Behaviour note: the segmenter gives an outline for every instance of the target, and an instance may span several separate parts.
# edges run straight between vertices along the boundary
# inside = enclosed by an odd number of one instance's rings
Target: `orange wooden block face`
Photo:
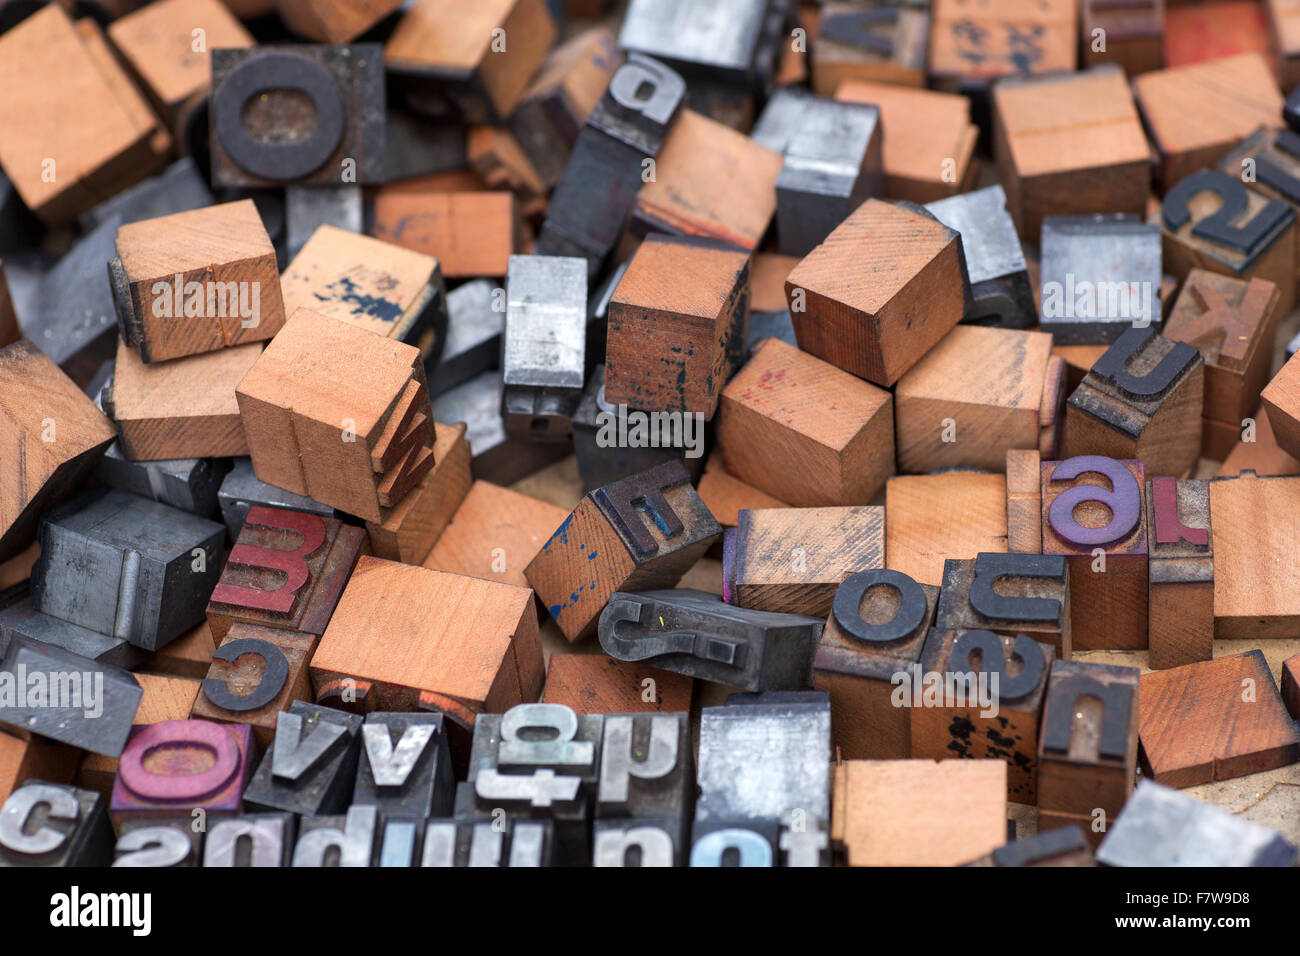
[[[452,518],[423,562],[424,567],[456,573],[526,588],[530,586],[524,576],[524,569],[568,515],[563,508],[484,481],[474,481]]]
[[[454,278],[506,275],[509,256],[523,250],[522,229],[514,196],[508,192],[448,192],[393,190],[385,187],[376,194],[373,234],[401,246],[431,255],[440,261],[444,276]]]
[[[1232,448],[1217,473],[1217,477],[1235,477],[1245,471],[1254,471],[1259,477],[1294,475],[1300,475],[1300,461],[1280,448],[1273,433],[1270,419],[1265,407],[1261,405],[1237,434],[1241,440]]]
[[[4,33],[0,41],[0,125],[8,132],[0,141],[0,163],[27,207],[49,224],[65,222],[156,170],[171,147],[171,139],[113,56],[95,24],[87,19],[75,26],[62,7],[49,4]]]
[[[39,519],[50,508],[77,489],[116,435],[112,425],[78,387],[31,340],[21,339],[0,350],[0,460],[6,464],[0,470],[0,561],[8,560],[25,550],[34,540]]]
[[[233,625],[218,648],[188,716],[219,722],[249,724],[259,745],[264,749],[273,743],[278,715],[296,700],[311,701],[312,697],[308,666],[317,641],[317,636],[283,629],[268,628],[240,622]]]
[[[549,538],[524,571],[528,581],[566,638],[573,642],[594,634],[599,615],[611,595],[620,590],[638,591],[673,587],[723,532],[693,488],[679,459],[589,492]]]
[[[1022,237],[1033,242],[1040,235],[1043,216],[1106,212],[1142,214],[1149,191],[1147,172],[1149,150],[1125,76],[1117,66],[1105,65],[1077,74],[999,82],[993,92],[996,121],[995,150],[1000,174],[1007,196],[1007,206]]]
[[[1253,52],[1269,59],[1273,56],[1268,17],[1264,4],[1255,0],[1232,0],[1223,2],[1170,5],[1165,14],[1165,62],[1171,68]]]
[[[1140,461],[1119,461],[1099,456],[1083,456],[1062,461],[1042,462],[1042,511],[1043,553],[1065,555],[1069,570],[1072,644],[1075,649],[1146,649],[1148,637],[1148,534],[1144,503],[1144,472]]]
[[[766,339],[757,346],[750,358],[723,391],[717,431],[727,469],[739,479],[784,502],[800,507],[868,504],[893,471],[894,403],[889,393],[777,339]]]
[[[1205,362],[1204,428],[1200,452],[1203,456],[1223,460],[1239,438],[1243,419],[1252,415],[1269,375],[1276,329],[1278,293],[1273,283],[1258,278],[1245,281],[1198,269],[1191,270],[1163,329],[1166,337],[1198,347]]]
[[[5,800],[28,779],[36,779],[57,783],[72,781],[80,752],[77,748],[56,743],[47,739],[33,735],[26,739],[0,731],[0,799]]]
[[[1300,82],[1300,0],[1266,0],[1266,6],[1281,63],[1281,84],[1284,89],[1290,90]]]
[[[109,39],[143,83],[154,104],[174,130],[188,101],[202,95],[208,88],[210,81],[209,49],[251,47],[255,41],[227,6],[219,0],[164,0],[145,6],[114,21],[108,28]],[[203,42],[198,44],[196,31],[202,31]]]
[[[726,471],[720,452],[715,451],[706,462],[704,474],[700,477],[697,490],[705,505],[723,527],[736,527],[740,510],[787,507],[785,503],[736,478]]]
[[[1293,719],[1300,720],[1300,654],[1283,661],[1282,667],[1281,688],[1282,699],[1287,710]]]
[[[886,483],[886,553],[889,567],[905,573],[923,583],[938,586],[943,583],[944,566],[946,559],[971,558],[982,552],[1005,552],[1007,539],[1006,508],[1006,482],[1003,475],[954,471],[931,475],[893,477]]]
[[[1251,639],[1300,637],[1300,600],[1292,583],[1300,573],[1300,538],[1294,516],[1300,512],[1300,478],[1286,477],[1265,478],[1249,474],[1210,481],[1210,495],[1213,524],[1215,638]]]
[[[383,19],[396,11],[403,5],[401,0],[298,0],[274,0],[275,8],[279,16],[290,29],[301,37],[321,43],[342,44],[357,38]]]
[[[1138,748],[1139,708],[1139,672],[1137,668],[1055,660],[1052,664],[1044,703],[1038,754],[1038,803],[1040,814],[1048,814],[1047,825],[1040,821],[1040,829],[1079,821],[1090,835],[1092,821],[1100,819],[1109,828],[1135,785]]]
[[[893,6],[887,11],[893,15],[886,19],[880,16],[883,11],[865,11],[858,5],[850,3],[829,3],[820,8],[812,61],[812,87],[817,94],[830,97],[844,82],[872,81],[916,88],[925,87],[925,67],[930,27],[930,12],[923,7]],[[846,42],[836,37],[850,31],[858,36],[868,32],[879,49],[866,49],[863,45]],[[788,42],[784,45],[789,48],[795,44]]]
[[[508,118],[558,32],[543,0],[418,0],[407,11],[384,46],[385,66],[397,76],[407,75],[438,81],[444,94],[457,105],[471,123],[492,123]]]
[[[969,100],[964,96],[899,86],[887,83],[850,80],[839,85],[835,93],[836,99],[876,105],[880,111],[882,128],[889,130],[882,143],[887,198],[926,204],[972,188],[977,167],[973,157],[979,129],[971,122]]]
[[[796,337],[800,348],[875,384],[891,386],[961,320],[969,293],[958,233],[920,210],[869,199],[846,219],[790,273],[785,285]]]
[[[1007,548],[1009,552],[1036,554],[1042,553],[1041,486],[1041,456],[1037,450],[1009,450],[1006,457],[1007,519]]]
[[[919,584],[899,572],[880,570],[848,574],[835,591],[839,604],[832,606],[814,658],[814,686],[831,695],[833,744],[843,759],[899,759],[911,756],[911,723],[908,709],[896,705],[896,690],[904,676],[910,689],[913,669],[918,663],[935,614],[940,588]]]
[[[748,332],[749,288],[749,254],[718,245],[653,234],[640,245],[608,304],[605,399],[610,403],[646,411],[699,413],[712,418],[724,385],[739,366]]]
[[[602,654],[553,654],[547,669],[546,684],[540,702],[564,705],[581,714],[656,712],[690,711],[693,691],[693,679],[638,663],[617,661]]]
[[[1146,73],[1134,79],[1133,92],[1162,163],[1161,178],[1164,191],[1200,168],[1212,168],[1225,151],[1260,125],[1281,126],[1282,96],[1266,59],[1257,53],[1244,53],[1235,56]]]
[[[1053,649],[1023,636],[995,635],[987,631],[943,630],[931,629],[920,659],[922,679],[912,683],[912,706],[907,710],[911,724],[911,757],[940,760],[955,756],[968,759],[995,759],[1007,763],[1007,799],[1026,804],[1035,803],[1039,723]],[[919,689],[922,701],[915,700]]]
[[[206,611],[214,640],[221,641],[236,621],[312,635],[322,634],[359,556],[368,551],[366,535],[359,529],[332,518],[292,510],[255,506],[251,508]]]
[[[894,392],[899,471],[922,473],[953,466],[968,466],[998,471],[1003,469],[1009,449],[1038,449],[1042,418],[1055,412],[1044,403],[1052,344],[1050,333],[961,325],[951,331],[898,381]]]
[[[1149,666],[1154,669],[1174,667],[1211,658],[1214,632],[1214,562],[1208,482],[1159,477],[1148,483],[1146,504],[1149,536]]]
[[[470,471],[470,446],[465,436],[467,428],[464,422],[456,425],[437,424],[433,469],[396,506],[383,524],[367,523],[367,531],[375,556],[412,564],[422,563],[441,536],[470,489],[472,479]]]
[[[1006,765],[1000,760],[872,760],[848,762],[836,768],[833,808],[832,839],[845,849],[849,866],[956,866],[979,859],[1005,843],[1007,827]],[[954,814],[954,805],[963,809]]]
[[[1261,392],[1262,405],[1267,414],[1272,433],[1279,448],[1293,456],[1300,457],[1300,358],[1292,356]]]
[[[202,624],[156,651],[141,669],[158,674],[200,680],[207,673],[212,655],[217,647],[209,623],[205,620]]]
[[[998,4],[979,5],[966,0],[934,0],[930,46],[930,73],[941,89],[955,89],[960,81],[987,81],[1003,76],[1046,73],[1056,71],[1074,71],[1077,61],[1077,9],[1073,0],[1003,0]]]
[[[655,231],[717,240],[750,252],[759,246],[776,208],[775,184],[783,163],[782,156],[718,122],[684,108],[672,126],[656,158],[653,178],[641,187],[632,214],[632,230],[641,234]]]
[[[1144,776],[1171,787],[1187,787],[1273,769],[1300,761],[1300,732],[1286,711],[1262,651],[1256,650],[1243,654],[1203,661],[1142,676],[1140,733]]]
[[[347,698],[348,679],[367,709],[411,710],[427,700],[442,701],[438,708],[470,726],[478,713],[502,713],[520,702],[535,700],[542,686],[543,664],[532,595],[525,589],[364,556],[359,562],[312,659],[310,671],[318,703]],[[476,622],[467,630],[464,621]]]
[[[467,141],[468,160],[472,168],[480,174],[492,190],[508,190],[514,194],[524,215],[532,216],[544,213],[546,206],[546,188],[531,161],[523,152],[519,144],[509,132],[497,127],[480,126],[471,128]]]
[[[1084,62],[1087,66],[1116,62],[1130,77],[1147,71],[1164,67],[1165,0],[1132,0],[1118,4],[1110,0],[1081,0],[1081,33]],[[1093,40],[1099,36],[1095,30],[1103,30],[1106,41],[1102,50]]]

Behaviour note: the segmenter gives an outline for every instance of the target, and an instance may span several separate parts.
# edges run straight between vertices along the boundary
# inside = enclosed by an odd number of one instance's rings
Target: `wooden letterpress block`
[[[313,657],[311,675],[318,702],[329,703],[350,680],[370,709],[388,710],[425,709],[443,711],[464,726],[472,726],[478,713],[500,713],[523,701],[535,700],[541,689],[544,670],[536,616],[527,589],[366,557],[360,559]],[[462,622],[473,620],[476,626],[467,631]],[[429,608],[442,608],[446,613],[428,614]],[[384,633],[383,642],[374,641],[374,633]]]
[[[249,450],[235,389],[262,355],[262,344],[255,342],[165,362],[144,364],[138,352],[119,338],[114,375],[110,387],[104,394],[104,405],[117,424],[123,454],[131,460],[148,461],[245,455]]]
[[[0,164],[27,207],[48,224],[65,223],[120,190],[135,183],[160,167],[172,141],[110,52],[96,25],[87,19],[74,25],[60,5],[50,4],[4,33],[0,45],[0,123],[8,132],[0,141]]]
[[[1007,495],[1007,551],[1016,553],[1042,554],[1041,487],[1041,455],[1036,450],[1011,450],[1007,452],[1005,464]]]
[[[522,229],[514,196],[508,192],[439,192],[384,188],[376,195],[373,234],[392,243],[435,257],[441,265],[444,276],[451,278],[505,275],[509,256],[523,249]]]
[[[376,45],[334,46],[299,44],[238,49],[214,49],[211,54],[212,90],[210,101],[212,183],[226,187],[305,185],[371,184],[384,181],[385,122],[382,50]],[[310,99],[313,109],[304,109],[303,98]],[[292,89],[287,86],[285,77],[292,77]]]
[[[389,72],[413,85],[435,82],[440,94],[456,106],[468,122],[478,124],[498,122],[509,118],[558,33],[544,0],[490,0],[485,4],[472,0],[418,0],[402,17],[384,48],[384,64]]]
[[[911,754],[911,730],[907,710],[893,703],[899,679],[906,678],[906,686],[912,686],[912,669],[918,665],[939,595],[938,587],[918,584],[901,572],[881,569],[851,573],[835,590],[833,603],[814,660],[814,686],[830,695],[832,714],[832,742],[843,759],[901,759]]]
[[[0,562],[16,556],[33,542],[40,516],[74,491],[93,469],[114,438],[113,426],[85,395],[32,341],[23,339],[0,349],[0,456],[6,464],[0,471]]]
[[[1261,405],[1243,428],[1241,434],[1242,440],[1238,442],[1224,460],[1217,474],[1218,477],[1234,477],[1243,472],[1252,471],[1261,477],[1295,475],[1300,475],[1300,461],[1282,450],[1277,444],[1265,406]]]
[[[1053,346],[1053,358],[1061,358],[1065,364],[1065,391],[1067,395],[1076,389],[1096,361],[1107,349],[1109,345],[1058,345]],[[1053,340],[1060,341],[1056,333]]]
[[[1226,150],[1260,125],[1281,126],[1282,95],[1265,58],[1258,53],[1244,53],[1234,56],[1146,73],[1133,79],[1133,93],[1160,160],[1159,178],[1165,191],[1201,168],[1212,166]],[[1238,210],[1224,220],[1236,217]]]
[[[196,810],[203,810],[206,817],[235,815],[242,811],[242,794],[252,770],[255,752],[252,728],[244,724],[221,724],[203,720],[172,720],[133,727],[126,747],[122,752],[109,806],[109,816],[118,828],[126,819],[155,816],[193,817]]]
[[[777,206],[778,196],[773,193],[782,170],[782,156],[748,137],[691,110],[682,110],[660,149],[653,168],[654,175],[640,187],[630,221],[630,231],[642,235],[655,232],[712,239],[752,252],[763,239]]]
[[[310,701],[313,695],[307,667],[318,636],[279,628],[270,628],[238,622],[232,626],[214,653],[211,666],[188,716],[217,722],[249,725],[260,748],[265,749],[273,741],[277,716],[295,700]]]
[[[1295,0],[1266,0],[1266,4],[1273,36],[1281,63],[1281,84],[1284,89],[1290,90],[1300,83],[1300,3]]]
[[[1229,0],[1229,2],[1213,2],[1186,4],[1174,2],[1165,14],[1165,61],[1170,68],[1223,58],[1252,51],[1267,59],[1275,76],[1277,71],[1265,4],[1254,0]]]
[[[750,358],[723,390],[718,425],[718,438],[728,470],[745,483],[797,507],[868,504],[893,470],[894,402],[889,393],[777,339],[760,341]]]
[[[1001,470],[1010,449],[1039,449],[1041,421],[1052,414],[1050,407],[1055,396],[1048,394],[1048,368],[1051,361],[1052,337],[1046,333],[961,325],[953,329],[897,382],[894,399],[899,471],[924,473],[953,465]]]
[[[1251,639],[1300,637],[1300,599],[1289,584],[1300,571],[1300,544],[1294,517],[1300,507],[1300,478],[1285,477],[1262,478],[1248,472],[1239,477],[1215,479],[1210,484],[1210,509],[1213,516],[1214,594],[1215,638]]]
[[[673,461],[588,493],[525,568],[524,575],[567,639],[574,641],[594,634],[600,611],[615,591],[673,587],[721,533],[721,528],[692,488],[681,462]]]
[[[728,602],[755,609],[820,616],[829,613],[836,590],[848,576],[858,571],[881,569],[885,566],[885,509],[878,505],[828,508],[791,508],[740,511],[735,532],[729,531],[724,547],[723,596]]]
[[[1300,761],[1300,732],[1288,715],[1262,651],[1256,650],[1239,655],[1208,659],[1167,670],[1145,674],[1141,679],[1140,737],[1144,776],[1171,787],[1187,787],[1273,769]]]
[[[1005,637],[1027,636],[1049,648],[1054,659],[1070,660],[1072,652],[1070,613],[1069,576],[1065,558],[1059,555],[1019,554],[984,552],[972,559],[949,559],[944,562],[942,587],[935,623],[939,630],[986,630]]]
[[[551,50],[522,95],[508,122],[511,131],[548,189],[558,183],[579,133],[589,114],[604,93],[614,73],[623,62],[623,55],[612,33],[606,27],[596,27],[582,32]]]
[[[273,0],[276,13],[288,28],[302,38],[320,43],[347,43],[361,35],[403,6],[401,0],[362,0],[356,3],[349,0]]]
[[[418,349],[305,309],[298,310],[240,382],[236,394],[255,472],[259,479],[377,523],[386,520],[391,510],[433,467],[433,417]]]
[[[972,557],[981,552],[1004,552],[1007,540],[1006,483],[1003,475],[956,470],[939,474],[895,477],[886,482],[886,544],[887,566],[905,573],[925,584],[941,585],[945,559]]]
[[[564,508],[485,481],[475,480],[422,563],[424,567],[526,588],[530,586],[524,575],[524,570],[568,514]]]
[[[873,4],[868,10],[851,3],[828,3],[820,10],[812,60],[812,87],[819,95],[830,96],[845,82],[872,81],[910,87],[925,88],[925,66],[930,24],[929,11],[922,7],[893,4]]]
[[[1141,73],[1162,68],[1165,64],[1165,0],[1081,0],[1081,41],[1084,65],[1093,66],[1105,63],[1117,63],[1131,77]],[[1097,49],[1098,30],[1103,31],[1104,49]]]
[[[805,101],[785,147],[784,163],[776,181],[779,251],[790,256],[806,256],[869,197],[881,197],[884,191],[883,142],[880,111],[873,105],[812,97]]]
[[[1094,826],[1110,827],[1135,785],[1139,722],[1139,672],[1137,668],[1057,660],[1052,663],[1043,708],[1038,747],[1038,802],[1040,831],[1075,823],[1083,827],[1094,846],[1101,833]]]
[[[603,654],[552,654],[546,675],[546,683],[539,702],[564,705],[581,714],[600,714],[634,712],[675,712],[690,711],[694,679],[640,663],[617,661]]]
[[[833,91],[837,100],[873,104],[879,109],[882,128],[889,131],[882,143],[886,198],[926,203],[954,195],[972,188],[978,165],[973,161],[978,129],[971,121],[969,100],[963,96],[895,85],[891,83],[846,80]]]
[[[1139,214],[1144,211],[1148,192],[1149,149],[1123,71],[1114,66],[1100,66],[1081,73],[1029,79],[1010,79],[999,82],[992,91],[996,118],[995,149],[1000,176],[1007,193],[1008,207],[1021,235],[1031,241],[1039,235],[1044,216],[1106,212]],[[1063,116],[1075,121],[1062,123]]]
[[[1262,407],[1266,412],[1277,446],[1293,456],[1300,456],[1300,359],[1292,356],[1261,392]]]
[[[1060,454],[1064,457],[1094,455],[1140,460],[1147,475],[1187,476],[1198,462],[1204,391],[1205,364],[1196,348],[1158,335],[1153,328],[1134,328],[1125,332],[1098,360],[1068,400]]]
[[[1141,461],[1122,461],[1091,455],[1060,461],[1042,461],[1043,554],[1065,556],[1069,570],[1071,639],[1074,650],[1147,648],[1148,637],[1148,531],[1143,499],[1144,472]]]
[[[1270,373],[1277,320],[1278,291],[1272,283],[1262,279],[1240,280],[1199,269],[1192,269],[1164,326],[1163,334],[1172,341],[1189,343],[1199,349],[1205,364],[1202,438],[1200,452],[1207,457],[1223,460],[1239,439],[1243,419],[1252,415]]]
[[[954,92],[960,87],[978,86],[1000,76],[1039,74],[1060,71],[1072,72],[1076,69],[1078,44],[1077,7],[1071,0],[1005,0],[997,4],[984,6],[965,0],[935,0],[933,7],[929,59],[929,71],[938,88]]]
[[[189,717],[200,687],[200,680],[137,672],[136,676],[143,693],[133,721],[138,725],[160,723],[166,721],[183,720]],[[76,785],[110,795],[118,768],[118,758],[100,754],[87,753],[77,768]],[[205,673],[209,662],[205,658],[203,667]]]
[[[140,80],[153,105],[178,139],[184,137],[184,116],[206,96],[210,80],[209,50],[220,48],[246,48],[254,45],[254,39],[221,0],[165,0],[145,6],[114,21],[107,29],[109,39],[133,72]]]
[[[1295,300],[1296,272],[1296,214],[1288,204],[1247,189],[1238,178],[1204,169],[1185,177],[1165,195],[1160,217],[1164,268],[1180,279],[1186,279],[1194,267],[1244,280],[1260,277],[1277,285],[1279,314],[1289,313]]]
[[[223,640],[234,623],[241,622],[317,636],[323,633],[359,556],[370,551],[363,531],[332,518],[293,510],[252,506],[205,612],[215,641]]]
[[[142,361],[148,363],[194,355],[272,338],[284,324],[285,314],[274,248],[251,198],[123,225],[118,229],[115,241],[116,257],[108,265],[121,334],[127,345],[138,347]]]
[[[547,190],[531,161],[522,151],[517,141],[508,131],[499,127],[477,126],[470,129],[467,141],[467,153],[470,166],[480,174],[490,189],[513,192],[525,217],[545,213]]]
[[[286,315],[292,315],[302,307],[417,347],[426,359],[441,350],[448,336],[448,302],[440,263],[435,257],[325,224],[313,233],[280,277]]]
[[[142,666],[142,670],[154,673],[197,680],[206,675],[212,655],[217,647],[207,620],[156,651]],[[188,714],[189,703],[184,713]]]
[[[436,425],[436,441],[434,447],[435,466],[415,488],[401,500],[382,524],[367,521],[367,530],[374,556],[411,564],[420,563],[427,557],[460,506],[470,488],[470,446],[465,437],[466,424]]]
[[[71,782],[77,767],[79,752],[76,748],[65,745],[31,734],[21,737],[0,731],[0,798],[6,800],[28,780],[34,778],[59,783]],[[99,755],[87,755],[87,760]]]
[[[196,626],[219,575],[226,530],[222,525],[123,491],[90,491],[45,516],[40,531],[42,558],[33,571],[32,600],[41,612],[152,651]]]
[[[26,549],[14,557],[0,564],[0,592],[4,592],[29,580],[31,576],[32,570],[40,555],[39,543],[34,541]],[[0,606],[6,602],[0,599]],[[734,526],[734,513],[732,523]]]
[[[911,706],[907,709],[911,723],[911,757],[941,760],[951,757],[1003,760],[1007,766],[1007,795],[1010,800],[1033,805],[1036,792],[1036,760],[1040,717],[1053,650],[1023,635],[1011,637],[982,630],[949,630],[934,628],[927,638],[919,660],[922,678],[913,681]]]
[[[1214,630],[1214,558],[1212,546],[1209,482],[1176,479],[1158,476],[1147,484],[1147,517],[1149,533],[1149,666],[1156,670],[1211,659]]]
[[[956,866],[979,859],[1007,842],[1007,768],[1001,760],[953,760],[875,760],[849,761],[836,767],[832,840],[846,850],[848,866]],[[963,811],[954,814],[953,807],[960,805]]]
[[[739,366],[746,340],[749,305],[749,255],[721,245],[652,234],[640,245],[610,300],[608,310],[605,400],[646,411],[699,413],[710,419],[717,407],[723,387]]]
[[[721,452],[715,451],[707,460],[704,473],[699,480],[697,491],[706,506],[725,529],[737,526],[739,512],[748,509],[766,509],[788,507],[786,503],[736,478],[726,471]]]
[[[970,295],[960,236],[919,207],[891,204],[872,199],[862,204],[791,272],[785,285],[795,332],[800,348],[874,383],[889,387],[962,319]],[[865,274],[874,276],[870,283],[861,280]]]
[[[1293,210],[1300,211],[1300,138],[1295,131],[1266,125],[1259,128],[1221,156],[1214,169],[1231,177],[1239,178],[1255,191],[1266,197],[1285,201]]]
[[[105,813],[105,802],[101,795],[65,784],[32,779],[19,788],[6,800],[0,820],[0,867],[89,867],[106,865],[112,857],[113,835]]]
[[[1286,709],[1293,719],[1300,720],[1300,655],[1296,655],[1283,662],[1281,680],[1281,694]]]

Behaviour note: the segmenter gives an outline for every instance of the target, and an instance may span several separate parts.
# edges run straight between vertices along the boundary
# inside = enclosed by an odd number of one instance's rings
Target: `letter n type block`
[[[894,470],[894,398],[887,392],[776,338],[761,340],[749,359],[722,392],[718,428],[726,470],[740,480],[784,502],[800,507],[868,504]]]
[[[207,608],[207,617],[214,639],[220,641],[236,621],[319,636],[323,633],[359,556],[370,551],[364,530],[312,513],[256,505],[250,510]]]
[[[748,253],[712,241],[650,234],[638,247],[608,305],[605,401],[647,411],[699,413],[711,419],[723,389],[742,361],[748,333],[750,278]]]
[[[861,378],[886,387],[891,386],[963,318],[971,295],[960,234],[914,204],[868,200],[856,209],[793,269],[785,284],[798,347]]]
[[[1038,801],[1040,830],[1076,823],[1083,827],[1094,848],[1116,817],[1135,786],[1139,719],[1139,669],[1090,663],[1054,661],[1049,675],[1038,748]]]
[[[159,816],[195,817],[194,811],[201,810],[208,816],[240,814],[244,788],[252,769],[254,743],[251,726],[243,724],[221,724],[203,720],[175,720],[147,725],[136,725],[121,755],[109,808],[111,818],[116,827],[129,818]]]
[[[292,701],[312,699],[308,665],[317,641],[317,636],[283,629],[263,627],[236,621],[214,653],[208,675],[202,683],[189,717],[198,719],[250,725],[259,746],[266,749],[273,740],[277,717]]]
[[[1214,564],[1209,482],[1158,477],[1147,483],[1147,515],[1149,536],[1149,667],[1163,669],[1211,659],[1214,630]]]
[[[723,531],[691,485],[682,463],[676,460],[605,486],[587,494],[527,567],[524,575],[567,639],[574,642],[595,633],[600,612],[616,590],[638,591],[673,587]]]
[[[930,630],[920,657],[921,673],[929,680],[942,680],[939,700],[913,700],[910,714],[911,757],[940,760],[952,757],[1003,760],[1007,765],[1007,799],[1026,804],[1035,804],[1039,724],[1053,649],[1025,636],[996,635],[986,630],[956,630],[935,628]],[[981,677],[989,695],[981,698]],[[956,692],[951,700],[947,697],[950,689]]]
[[[839,586],[814,661],[814,684],[818,690],[829,692],[833,716],[832,743],[845,759],[903,759],[911,754],[911,732],[908,710],[898,704],[899,697],[914,707],[921,679],[916,671],[939,596],[939,588],[918,583],[901,572],[881,569],[853,573]]]
[[[1148,555],[1147,524],[1143,500],[1143,463],[1091,455],[1042,463],[1043,554],[1064,555],[1068,566],[1071,640],[1074,650],[1107,649],[1145,649],[1148,643]]]
[[[1100,357],[1068,400],[1061,455],[1066,458],[1085,454],[1140,460],[1147,475],[1187,476],[1195,466],[1200,455],[1205,366],[1198,350],[1182,342],[1173,342],[1150,329],[1129,329]]]

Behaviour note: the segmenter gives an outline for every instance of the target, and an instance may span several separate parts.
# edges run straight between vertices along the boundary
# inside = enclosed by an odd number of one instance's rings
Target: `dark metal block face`
[[[112,857],[113,838],[102,795],[69,785],[51,783],[32,779],[13,791],[0,810],[0,867],[82,867],[106,865]]]
[[[1016,329],[1030,328],[1037,324],[1037,309],[1020,240],[1006,205],[1006,197],[1001,184],[927,203],[924,207],[944,224],[960,233],[966,265],[972,289],[972,305],[963,319],[965,323]]]
[[[308,816],[338,814],[347,808],[355,786],[363,717],[301,701],[295,701],[277,719],[275,741],[263,758],[246,789],[244,799],[247,806],[269,811],[276,810]]]
[[[236,817],[217,820],[210,825],[204,844],[204,867],[285,867],[290,864],[295,835],[295,816],[291,813],[246,813]]]
[[[361,729],[361,754],[352,800],[353,805],[364,804],[377,806],[385,819],[402,818],[426,819],[451,813],[454,796],[454,779],[448,742],[442,714],[377,712],[368,714]]]
[[[251,507],[260,506],[306,512],[329,518],[334,517],[334,509],[320,503],[309,497],[296,494],[261,481],[257,479],[249,457],[239,457],[234,459],[233,467],[222,481],[218,493],[218,500],[223,518],[232,541],[237,539]]]

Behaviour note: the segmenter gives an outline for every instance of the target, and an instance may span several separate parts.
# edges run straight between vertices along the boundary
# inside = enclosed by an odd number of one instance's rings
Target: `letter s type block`
[[[692,487],[681,461],[673,461],[588,493],[525,569],[525,576],[568,640],[575,641],[595,633],[600,611],[616,591],[672,587],[721,534],[722,529]]]

